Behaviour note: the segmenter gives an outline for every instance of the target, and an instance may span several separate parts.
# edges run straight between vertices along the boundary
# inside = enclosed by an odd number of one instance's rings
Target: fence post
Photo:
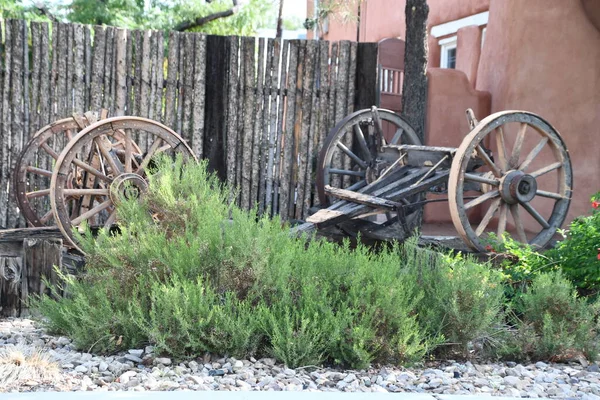
[[[354,104],[354,110],[369,108],[374,105],[378,105],[377,85],[378,65],[377,67],[378,49],[378,43],[358,43],[357,55],[356,80],[356,86]]]

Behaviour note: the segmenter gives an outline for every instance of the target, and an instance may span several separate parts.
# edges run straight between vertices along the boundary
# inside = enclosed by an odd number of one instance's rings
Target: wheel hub
[[[125,173],[116,177],[110,185],[110,198],[116,205],[124,199],[139,199],[148,191],[148,183],[140,176],[134,173]]]
[[[503,200],[508,204],[525,203],[531,201],[536,196],[537,188],[537,183],[534,177],[521,171],[514,170],[509,172],[501,179],[500,189],[500,193]]]

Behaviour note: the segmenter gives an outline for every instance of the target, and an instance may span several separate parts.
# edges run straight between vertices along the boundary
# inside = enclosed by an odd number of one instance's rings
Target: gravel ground
[[[471,394],[537,398],[542,397],[600,400],[600,369],[598,364],[577,363],[565,364],[548,364],[540,362],[528,366],[509,362],[505,363],[476,364],[449,361],[426,369],[413,368],[409,369],[390,366],[358,371],[348,371],[326,368],[304,368],[290,369],[269,358],[260,359],[238,360],[231,358],[213,359],[207,357],[181,363],[154,354],[151,346],[105,357],[76,351],[68,338],[49,335],[32,320],[11,318],[0,320],[0,392],[67,391],[144,391],[155,390],[306,391],[380,392],[404,392],[466,395]]]

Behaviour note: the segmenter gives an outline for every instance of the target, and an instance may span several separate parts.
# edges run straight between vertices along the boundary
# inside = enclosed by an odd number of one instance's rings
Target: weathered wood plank
[[[325,41],[319,41],[319,71],[318,69],[319,79],[318,114],[316,126],[315,151],[316,157],[318,157],[323,145],[325,139],[329,133],[328,124],[328,106],[330,89],[329,82],[330,78],[329,61],[329,42]],[[319,201],[318,196],[313,196],[313,205],[319,205]]]
[[[326,193],[331,196],[344,200],[360,204],[367,205],[373,208],[382,208],[390,211],[394,211],[402,207],[402,204],[391,200],[371,195],[338,188],[334,188],[328,185],[325,188]],[[315,222],[313,219],[308,222]]]
[[[252,151],[254,127],[254,117],[255,93],[256,88],[255,73],[255,39],[250,37],[242,37],[243,47],[244,77],[244,109],[242,138],[243,142],[242,163],[241,201],[241,208],[246,209],[252,206],[251,190],[252,186]]]
[[[262,128],[263,126],[262,119],[264,99],[264,87],[265,38],[259,38],[258,43],[257,68],[257,77],[255,101],[253,105],[254,115],[254,124],[252,144],[252,165],[250,203],[250,207],[254,207],[258,199],[260,167],[261,162],[260,158],[261,154]]]
[[[368,108],[377,104],[377,64],[378,48],[377,43],[358,43],[357,48],[356,77],[356,85],[355,108],[357,110]]]
[[[282,163],[282,157],[283,153],[282,148],[283,126],[284,120],[284,113],[286,98],[285,90],[286,92],[289,41],[285,40],[282,45],[282,49],[283,49],[281,58],[278,62],[281,73],[279,74],[281,75],[278,86],[277,98],[278,104],[278,111],[276,133],[275,154],[274,159],[275,163],[274,180],[274,185],[272,205],[272,215],[279,213],[279,191],[281,179],[280,174]]]
[[[290,196],[289,211],[290,217],[296,217],[296,206],[301,205],[301,201],[299,201],[299,184],[300,180],[299,171],[300,167],[298,159],[301,146],[302,146],[302,118],[304,109],[303,98],[303,82],[306,78],[305,74],[305,70],[307,66],[307,42],[303,41],[299,43],[299,53],[298,69],[296,83],[296,103],[293,132],[294,140],[292,170],[290,181],[291,192]],[[302,186],[304,186],[304,182],[302,179]]]
[[[113,95],[112,91],[113,67],[113,59],[114,39],[115,27],[107,27],[105,31],[105,49],[104,72],[103,99],[102,103],[104,108],[108,110],[111,115],[113,111]]]
[[[156,90],[154,104],[155,104],[154,115],[154,119],[157,121],[163,121],[163,106],[164,84],[164,35],[162,31],[156,31],[157,61],[155,76],[156,86]]]
[[[152,33],[150,30],[142,32],[141,60],[140,99],[139,112],[138,116],[148,118],[149,114],[150,78],[150,71],[151,67],[150,62],[150,41]],[[148,149],[148,134],[143,131],[139,133],[138,146],[139,144],[143,152]]]
[[[0,257],[0,316],[9,317],[15,317],[20,315],[21,300],[19,294],[20,289],[19,282],[21,276],[22,264],[22,259],[19,257]]]
[[[176,117],[177,113],[177,99],[178,67],[180,34],[173,31],[169,33],[169,43],[167,72],[166,83],[165,111],[164,124],[172,128],[175,128]]]
[[[239,37],[233,36],[228,38],[229,44],[229,57],[228,64],[229,64],[227,80],[228,90],[227,125],[226,142],[227,166],[227,182],[229,186],[230,193],[229,202],[235,201],[233,197],[236,190],[236,169],[239,149],[238,132],[239,98],[238,94],[239,86],[238,64],[239,50]]]
[[[184,139],[189,143],[191,143],[192,135],[192,125],[191,125],[193,101],[193,87],[194,65],[194,34],[190,32],[183,33],[183,45],[180,50],[183,54],[184,60],[184,68],[182,78],[180,81],[180,91],[183,97],[182,124],[182,129],[181,133]]]
[[[65,26],[66,42],[65,53],[67,70],[65,76],[66,79],[65,84],[65,93],[66,97],[65,102],[65,117],[70,116],[73,112],[73,90],[74,68],[75,70],[74,61],[74,24],[68,24]]]
[[[336,121],[339,121],[345,117],[348,113],[348,104],[349,70],[350,48],[350,41],[340,41],[340,47],[338,63],[338,72],[336,86],[336,112],[335,110]],[[352,148],[352,141],[353,135],[349,134],[344,136],[343,142],[348,148]],[[351,169],[351,159],[348,157],[344,157],[341,165],[343,169]],[[342,179],[345,187],[350,186],[350,176],[345,175]]]
[[[95,111],[96,111],[102,108],[102,94],[104,83],[104,66],[106,41],[106,37],[104,28],[100,26],[94,26],[94,37],[92,63],[92,73],[90,85],[90,108]]]
[[[204,136],[205,114],[206,71],[207,55],[207,39],[205,35],[201,34],[196,34],[195,43],[195,63],[193,85],[194,90],[192,120],[193,126],[191,147],[195,154],[201,159],[204,155]],[[226,98],[227,94],[225,82],[227,78],[227,72],[225,69],[227,64],[224,60],[224,68],[221,72],[221,77],[220,81],[223,98]],[[225,138],[219,135],[220,142],[218,147],[224,148]],[[223,168],[223,176],[225,176],[225,160],[221,159],[222,166],[217,167],[217,170]],[[222,40],[222,45],[224,50],[228,48],[228,43]],[[229,54],[223,54],[222,56],[226,61]],[[222,116],[226,114],[226,109],[223,104],[223,112]],[[224,133],[225,126],[222,127]]]
[[[278,106],[278,99],[283,97],[279,95],[279,75],[281,51],[281,39],[275,39],[274,41],[270,41],[270,45],[273,49],[271,61],[271,81],[269,93],[270,99],[269,133],[268,136],[268,150],[266,170],[265,189],[265,209],[271,216],[272,214],[273,189],[275,154],[275,147],[277,143],[278,132],[277,128]]]
[[[23,255],[21,277],[20,281],[21,287],[21,291],[20,298],[22,302],[21,315],[25,312],[27,301],[30,295],[50,294],[50,288],[46,285],[45,281],[49,282],[52,286],[59,283],[59,276],[54,267],[62,269],[62,239],[47,240],[33,239],[28,238],[23,241]]]
[[[135,101],[133,83],[134,76],[133,75],[133,59],[134,53],[133,46],[134,38],[131,30],[126,30],[126,47],[125,64],[126,96],[126,107],[124,111],[125,115],[133,115]]]
[[[2,119],[1,129],[0,133],[2,138],[0,142],[1,155],[0,164],[0,184],[2,188],[7,187],[10,171],[10,158],[11,132],[10,128],[11,124],[10,99],[10,86],[12,50],[12,31],[10,28],[10,20],[4,20],[2,28],[5,33],[3,51],[4,65],[3,63],[4,75],[2,81],[2,112],[0,116]],[[8,194],[6,190],[0,190],[0,227],[7,228],[8,206]]]
[[[58,29],[58,39],[57,54],[58,58],[57,63],[57,79],[56,102],[57,106],[56,113],[57,119],[65,118],[69,115],[69,111],[67,107],[67,90],[68,58],[67,52],[68,52],[67,44],[68,34],[68,24],[62,23],[58,23],[53,26]]]
[[[236,204],[241,207],[242,195],[242,174],[243,166],[244,136],[244,116],[245,112],[244,108],[246,84],[245,80],[246,72],[246,64],[244,60],[246,42],[240,37],[238,56],[239,61],[238,92],[237,98],[238,104],[238,117],[237,115],[238,125],[237,157],[236,160],[236,185],[237,195]]]
[[[21,147],[28,139],[31,133],[30,130],[30,110],[31,106],[30,104],[31,100],[29,93],[30,86],[29,81],[30,74],[29,55],[28,40],[29,32],[26,21],[22,21],[23,29],[23,41],[22,45],[23,49],[23,59],[22,63],[23,71],[22,79],[23,95],[23,129],[21,141],[21,146],[18,150],[17,157],[20,152]]]
[[[11,20],[11,27],[13,39],[12,44],[11,81],[10,102],[12,106],[11,131],[11,135],[10,172],[14,171],[17,159],[23,144],[24,115],[23,82],[23,63],[24,55],[29,53],[28,46],[25,38],[26,24],[24,20]],[[8,227],[19,227],[22,220],[19,216],[18,208],[10,180],[9,181],[9,206],[7,222]]]
[[[84,57],[85,69],[84,78],[85,82],[84,93],[84,110],[91,110],[91,90],[92,68],[93,49],[91,37],[91,27],[86,25],[83,29],[84,31]]]
[[[47,95],[40,96],[39,101],[38,129],[39,129],[49,123],[51,118],[51,98],[48,94],[50,93],[50,78],[49,29],[48,23],[40,23],[40,41],[39,39],[40,53],[39,59],[40,67],[40,74],[39,93],[43,93]]]
[[[156,119],[155,116],[157,98],[157,80],[158,58],[158,48],[157,39],[159,35],[157,31],[153,31],[150,40],[150,68],[148,110],[148,119]],[[152,141],[152,138],[147,139]],[[151,146],[150,142],[148,145]]]
[[[31,98],[30,107],[31,117],[30,129],[32,133],[37,131],[41,127],[40,114],[40,104],[42,100],[40,94],[40,86],[42,62],[41,61],[41,23],[33,21],[30,24],[32,49],[31,50]],[[44,98],[47,98],[47,92],[45,92]]]
[[[279,213],[283,221],[287,221],[290,216],[290,201],[293,200],[294,194],[291,184],[291,180],[294,146],[294,123],[296,112],[296,89],[298,76],[299,41],[290,41],[289,56],[286,103],[287,107],[285,114],[285,125],[282,133],[283,151],[283,156],[281,172],[281,179],[279,203]]]
[[[74,96],[73,107],[73,112],[82,113],[87,111],[85,107],[85,83],[84,79],[85,71],[85,61],[84,38],[84,27],[78,24],[74,25],[73,38],[74,47],[73,62],[73,92]]]
[[[263,92],[262,96],[263,110],[262,116],[260,122],[262,132],[260,150],[258,198],[258,210],[261,215],[264,213],[266,200],[265,196],[267,175],[269,145],[270,127],[271,94],[273,69],[274,43],[274,39],[268,39],[266,42],[266,54]]]
[[[126,54],[127,48],[127,31],[124,29],[117,29],[115,37],[115,47],[116,69],[116,78],[115,107],[114,116],[121,116],[125,115],[127,95],[127,72],[126,68],[127,62]]]
[[[306,50],[303,82],[302,87],[302,105],[301,136],[299,137],[298,162],[298,186],[297,191],[298,195],[296,203],[296,220],[303,220],[305,212],[307,213],[310,206],[312,152],[312,145],[314,137],[311,127],[312,111],[314,110],[313,101],[313,95],[315,67],[315,58],[317,54],[317,42],[313,41],[306,42]]]
[[[224,182],[226,178],[226,167],[224,154],[226,123],[224,116],[227,112],[227,65],[229,58],[229,43],[224,36],[206,36],[197,34],[196,41],[197,50],[199,42],[206,40],[206,52],[204,59],[206,74],[210,78],[206,83],[206,92],[210,94],[210,98],[206,105],[206,110],[202,109],[204,105],[199,106],[202,110],[201,116],[205,118],[204,126],[206,133],[204,140],[202,154],[208,161],[208,167],[210,171],[215,173]],[[192,145],[198,145],[199,138],[193,138]]]

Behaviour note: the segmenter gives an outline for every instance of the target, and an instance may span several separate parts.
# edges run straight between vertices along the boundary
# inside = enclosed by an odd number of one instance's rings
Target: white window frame
[[[438,43],[441,47],[440,62],[440,68],[449,68],[448,63],[448,51],[452,49],[457,49],[457,36],[451,36],[453,37],[446,38],[439,41]]]
[[[450,35],[456,34],[459,29],[464,27],[473,25],[480,26],[487,25],[489,17],[489,11],[488,11],[472,15],[467,17],[451,21],[431,27],[431,35],[436,38],[443,37]]]

